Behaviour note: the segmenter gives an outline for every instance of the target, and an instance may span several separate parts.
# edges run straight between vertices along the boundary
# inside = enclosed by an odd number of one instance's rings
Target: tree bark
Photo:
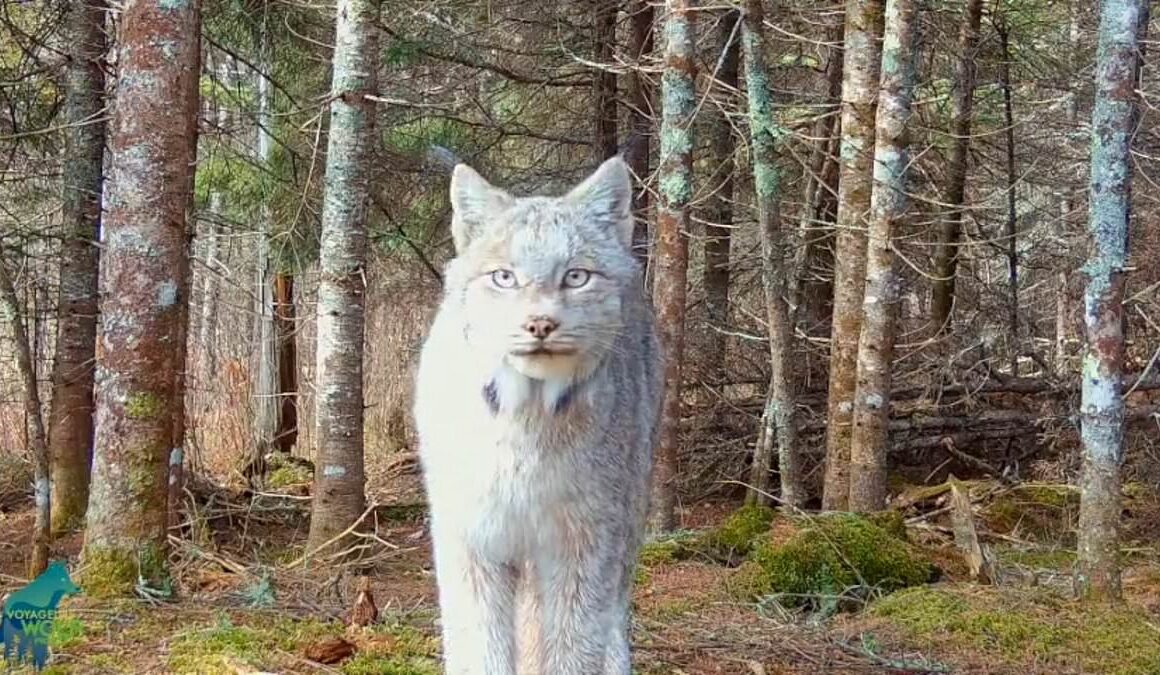
[[[255,346],[252,400],[253,410],[253,442],[251,452],[255,455],[245,459],[245,466],[255,471],[263,467],[265,454],[275,448],[275,439],[279,429],[278,350],[274,311],[274,263],[272,259],[273,216],[269,196],[264,196],[259,207],[257,253],[254,293]],[[259,166],[268,167],[272,157],[273,139],[270,130],[273,120],[271,116],[272,92],[266,74],[271,72],[268,29],[263,21],[260,34],[261,68],[255,74],[257,81],[257,127],[255,159]],[[262,479],[261,475],[250,475],[251,485]]]
[[[794,290],[795,323],[810,335],[820,328],[826,333],[832,319],[833,278],[828,271],[833,265],[833,211],[834,194],[838,188],[838,161],[835,140],[841,133],[838,124],[841,113],[843,23],[839,21],[827,28],[828,58],[825,74],[827,86],[827,104],[812,129],[813,144],[808,173],[803,190],[803,206],[799,227],[802,234],[801,260],[795,266]]]
[[[823,510],[844,510],[849,500],[849,449],[856,380],[856,362],[865,276],[866,244],[864,215],[870,207],[876,102],[880,66],[883,7],[881,0],[847,0],[843,73],[839,193],[836,220],[837,235],[827,420],[826,465],[823,496]]]
[[[1085,595],[1101,599],[1117,599],[1121,594],[1119,565],[1120,471],[1123,455],[1124,402],[1122,396],[1124,338],[1122,325],[1124,281],[1128,240],[1132,170],[1130,151],[1135,117],[1139,30],[1146,23],[1147,11],[1144,0],[1103,0],[1101,11],[1096,79],[1096,97],[1092,117],[1092,139],[1089,210],[1090,253],[1084,269],[1086,280],[1084,293],[1086,346],[1084,357],[1080,414],[1084,461],[1081,494],[1078,553],[1078,589]]]
[[[892,242],[897,223],[905,217],[907,210],[908,127],[914,83],[914,38],[916,18],[915,0],[887,0],[881,68],[881,81],[877,112],[874,166],[874,184],[870,210],[862,327],[857,354],[857,382],[851,443],[849,510],[876,511],[885,508],[891,384],[900,280],[896,271]]]
[[[595,146],[598,161],[602,161],[617,154],[618,150],[618,125],[617,82],[616,73],[611,70],[602,68],[593,73],[593,87]],[[620,0],[594,0],[595,4],[593,18],[595,63],[611,68],[614,59],[616,36],[616,26]]]
[[[710,362],[706,374],[711,384],[723,381],[725,373],[727,342],[725,333],[712,328],[725,328],[729,319],[730,252],[733,220],[734,178],[735,165],[734,156],[736,146],[731,123],[724,111],[717,110],[711,122],[711,164],[713,172],[710,182],[712,193],[706,215],[704,254],[703,283],[709,329],[705,357]],[[718,52],[721,56],[717,77],[723,89],[722,96],[727,99],[738,84],[739,62],[739,41],[735,35],[739,12],[728,10],[718,26]]]
[[[200,49],[200,2],[195,1],[159,3],[130,0],[123,4],[118,61],[119,73],[109,141],[111,171],[108,182],[101,273],[101,349],[97,355],[95,451],[83,555],[87,595],[129,595],[139,583],[161,588],[167,579],[166,538],[168,460],[175,435],[173,413],[180,394],[178,372],[183,367],[182,316],[186,309],[186,222],[192,207],[192,145],[195,141]]]
[[[363,426],[364,414],[363,365],[365,297],[366,213],[370,164],[375,143],[375,106],[364,96],[376,94],[378,57],[376,24],[380,13],[378,0],[338,0],[332,90],[320,253],[321,278],[318,290],[315,417],[317,445],[313,508],[307,548],[315,551],[356,522],[365,506]]]
[[[949,331],[955,295],[955,279],[959,257],[959,245],[965,201],[965,190],[968,166],[974,89],[976,82],[976,49],[978,44],[983,0],[967,0],[960,30],[958,45],[959,60],[957,64],[952,105],[951,139],[953,146],[947,168],[944,198],[948,210],[942,222],[934,260],[934,276],[931,300],[932,324],[938,332]]]
[[[664,392],[653,483],[651,527],[659,531],[672,530],[675,524],[677,461],[680,436],[681,398],[688,250],[689,205],[693,194],[692,152],[693,146],[692,123],[696,108],[694,26],[694,0],[666,0],[665,35],[665,64],[662,79],[663,116],[661,130],[659,197],[657,220],[657,250],[654,293],[654,303],[657,309],[658,331],[665,355]]]
[[[634,0],[631,6],[630,39],[629,52],[638,65],[628,74],[626,91],[631,139],[624,151],[626,162],[637,178],[638,186],[633,198],[633,209],[635,220],[633,236],[633,251],[642,265],[645,278],[649,277],[650,247],[649,214],[650,199],[646,184],[651,172],[650,155],[650,139],[653,133],[653,110],[651,89],[642,71],[645,62],[653,51],[653,34],[654,10],[651,0]]]
[[[1016,192],[1017,180],[1015,154],[1014,122],[1010,64],[1009,32],[1004,19],[1000,19],[997,26],[1000,39],[1002,58],[1000,70],[1000,83],[1003,91],[1006,153],[1005,158],[1006,180],[1006,218],[1004,232],[1008,269],[1008,329],[1010,342],[1009,349],[1009,368],[1011,376],[1018,376],[1019,338],[1018,269]]]
[[[65,87],[66,146],[62,168],[63,197],[62,216],[65,232],[61,256],[57,322],[56,358],[53,369],[48,435],[54,497],[51,506],[52,530],[61,532],[81,527],[87,505],[93,442],[93,366],[96,344],[98,259],[97,241],[101,217],[101,198],[106,124],[102,117],[105,95],[105,77],[101,62],[105,55],[105,3],[101,0],[72,3],[67,17],[70,48]]]
[[[36,578],[47,566],[51,539],[50,518],[51,488],[49,474],[49,453],[41,407],[35,364],[24,314],[21,310],[17,291],[4,261],[0,258],[0,311],[13,328],[13,337],[17,367],[24,391],[25,415],[27,420],[28,450],[33,460],[35,509],[33,543],[27,567],[29,578]]]
[[[280,273],[275,276],[275,309],[279,372],[278,387],[280,405],[279,426],[275,441],[281,453],[290,454],[297,443],[298,431],[298,375],[296,342],[297,332],[297,317],[294,296],[294,276],[288,273]]]
[[[801,507],[805,503],[804,473],[797,440],[790,355],[792,334],[788,304],[786,300],[789,249],[786,233],[780,222],[780,177],[777,162],[779,130],[771,96],[772,89],[769,70],[765,60],[765,44],[761,0],[745,0],[742,11],[742,46],[745,62],[745,74],[754,179],[762,253],[762,282],[769,333],[771,376],[760,436],[750,475],[747,502],[765,504],[768,500],[774,436],[777,442],[782,504],[789,508]]]

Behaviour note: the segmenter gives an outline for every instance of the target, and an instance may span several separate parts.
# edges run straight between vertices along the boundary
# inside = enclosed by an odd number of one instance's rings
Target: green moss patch
[[[924,647],[937,649],[941,652],[970,654],[970,658],[1008,672],[1044,672],[1057,669],[1061,672],[1098,672],[1113,675],[1140,675],[1160,673],[1160,629],[1145,611],[1129,606],[1115,607],[1064,600],[1045,591],[1017,592],[1010,589],[947,586],[906,589],[874,603],[867,614],[886,623],[905,641],[925,641]]]
[[[1075,547],[1075,528],[1078,520],[1079,506],[1079,494],[1075,488],[1067,485],[1029,484],[1012,488],[994,499],[982,513],[987,530],[1069,548]]]
[[[702,548],[724,558],[744,557],[763,536],[768,532],[776,514],[771,507],[757,505],[745,505],[729,516],[721,525],[705,534],[702,543]]]
[[[223,613],[216,621],[195,627],[171,640],[168,662],[169,672],[178,673],[232,672],[238,663],[260,670],[277,670],[295,665],[295,661],[308,645],[330,637],[342,635],[345,629],[341,623],[279,618],[269,621],[264,614],[242,623]],[[436,675],[439,671],[437,665],[438,641],[410,626],[397,623],[380,623],[354,640],[358,646],[356,654],[339,666],[341,672],[356,675],[375,673],[402,675]]]
[[[843,513],[791,520],[782,538],[754,544],[745,562],[729,581],[729,590],[733,596],[754,599],[775,595],[786,606],[819,606],[843,598],[861,597],[873,592],[888,592],[928,582],[936,569],[911,545],[863,516]]]

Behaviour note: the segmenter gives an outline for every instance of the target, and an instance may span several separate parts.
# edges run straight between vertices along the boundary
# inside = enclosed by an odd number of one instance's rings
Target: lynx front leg
[[[627,632],[621,633],[617,627],[624,625],[619,613],[615,587],[602,560],[590,553],[573,558],[575,551],[570,551],[568,557],[554,559],[540,579],[542,650],[545,674],[560,675],[593,675],[598,674],[619,675],[628,673],[621,664],[627,665]],[[609,639],[617,635],[623,643],[610,644]]]
[[[435,557],[443,638],[445,672],[449,675],[513,675],[515,671],[514,606],[516,571],[511,565],[486,561],[457,541],[435,543]]]

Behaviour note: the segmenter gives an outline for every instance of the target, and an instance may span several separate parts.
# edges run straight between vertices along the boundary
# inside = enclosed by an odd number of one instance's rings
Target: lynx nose
[[[548,317],[541,316],[530,319],[524,325],[524,329],[534,337],[542,340],[548,337],[559,325],[557,321]]]

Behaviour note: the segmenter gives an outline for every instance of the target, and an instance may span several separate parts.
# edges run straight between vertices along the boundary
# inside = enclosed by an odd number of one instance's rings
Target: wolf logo
[[[60,600],[65,596],[79,593],[80,589],[71,579],[63,561],[54,561],[38,577],[25,587],[12,593],[4,604],[0,622],[0,641],[3,645],[4,661],[18,664],[31,658],[34,668],[38,671],[44,667],[48,659],[48,639]]]

